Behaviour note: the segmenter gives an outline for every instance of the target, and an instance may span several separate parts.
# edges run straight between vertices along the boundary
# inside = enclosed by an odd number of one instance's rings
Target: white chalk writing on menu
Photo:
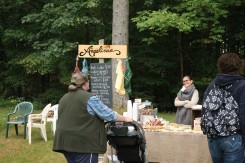
[[[90,66],[90,70],[91,74],[90,78],[91,82],[91,92],[96,95],[102,100],[104,104],[111,108],[112,108],[112,68],[111,63],[91,63]]]

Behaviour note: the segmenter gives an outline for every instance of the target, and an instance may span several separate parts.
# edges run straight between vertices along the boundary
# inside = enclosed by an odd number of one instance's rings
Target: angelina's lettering
[[[121,51],[112,49],[112,48],[109,47],[111,46],[106,46],[104,49],[103,46],[101,46],[97,49],[93,49],[93,46],[89,46],[86,50],[85,48],[83,52],[82,50],[79,54],[81,56],[83,56],[87,54],[91,57],[95,57],[97,55],[95,54],[104,53],[115,53],[115,55],[120,55],[121,53]]]

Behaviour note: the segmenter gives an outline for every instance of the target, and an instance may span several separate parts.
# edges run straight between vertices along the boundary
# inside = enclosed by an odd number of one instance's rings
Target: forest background
[[[182,85],[182,76],[187,74],[192,76],[200,95],[199,103],[201,103],[204,91],[217,72],[216,61],[223,52],[236,52],[243,60],[245,56],[245,0],[166,0],[162,1],[156,0],[129,0],[129,35],[128,54],[131,59],[129,60],[133,75],[131,80],[132,92],[130,99],[140,98],[144,100],[152,101],[154,106],[164,112],[175,111],[173,103],[175,97]],[[67,90],[71,74],[74,70],[78,44],[98,44],[98,39],[104,39],[104,44],[110,45],[112,41],[112,0],[34,0],[0,0],[0,94],[3,98],[14,99],[18,98],[35,102],[42,105],[49,103],[56,104]],[[97,63],[99,59],[87,59],[88,63]],[[78,65],[82,69],[82,61]]]

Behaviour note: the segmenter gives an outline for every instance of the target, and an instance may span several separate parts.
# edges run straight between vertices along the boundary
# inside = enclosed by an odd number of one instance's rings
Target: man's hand
[[[116,121],[120,121],[131,122],[132,120],[132,118],[125,116],[123,116],[121,115],[119,113],[117,118]]]
[[[132,118],[128,117],[125,116],[124,119],[125,117],[125,122],[132,122],[133,121]]]

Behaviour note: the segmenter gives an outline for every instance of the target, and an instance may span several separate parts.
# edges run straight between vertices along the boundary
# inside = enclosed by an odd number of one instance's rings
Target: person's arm
[[[108,107],[104,104],[103,103],[97,96],[91,96],[88,101],[87,104],[88,112],[92,115],[96,115],[103,119],[107,121],[128,121],[126,122],[132,121],[132,119],[128,117],[125,117],[112,110],[112,109]]]
[[[190,108],[198,103],[199,99],[199,94],[197,90],[194,90],[193,97],[192,95],[191,101],[190,101],[186,104],[183,106],[186,108]]]
[[[189,102],[189,100],[186,100],[182,101],[177,98],[179,97],[176,97],[174,103],[175,106],[178,107],[183,106]]]

